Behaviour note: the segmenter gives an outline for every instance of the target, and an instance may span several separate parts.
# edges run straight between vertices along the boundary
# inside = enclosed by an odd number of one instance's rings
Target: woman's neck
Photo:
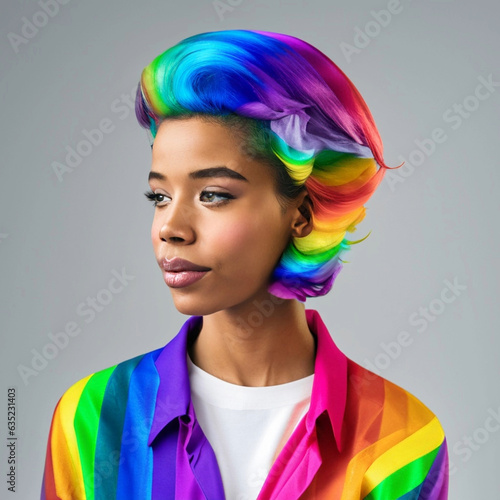
[[[225,309],[203,317],[203,325],[197,338],[189,348],[189,354],[193,363],[213,376],[234,384],[248,386],[265,386],[282,384],[303,378],[314,373],[315,342],[307,324],[304,305],[296,300],[284,300],[271,297],[260,301],[255,300],[249,305],[240,305],[236,308]]]

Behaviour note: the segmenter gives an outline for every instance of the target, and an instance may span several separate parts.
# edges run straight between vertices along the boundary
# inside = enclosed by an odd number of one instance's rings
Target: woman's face
[[[162,271],[166,282],[171,291],[176,308],[184,315],[208,315],[224,309],[234,308],[238,310],[256,300],[270,299],[267,288],[271,274],[293,233],[295,219],[299,213],[294,204],[284,215],[276,196],[273,178],[268,166],[243,154],[241,139],[224,125],[194,117],[180,120],[165,120],[159,127],[154,143],[149,184],[156,203],[151,235],[156,258],[161,268],[164,259],[180,258],[207,269],[203,272]]]

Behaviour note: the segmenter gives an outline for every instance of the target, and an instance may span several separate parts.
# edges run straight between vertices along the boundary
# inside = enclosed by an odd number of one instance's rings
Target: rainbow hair
[[[268,291],[278,297],[305,302],[306,298],[324,295],[329,292],[342,266],[341,256],[351,245],[364,240],[348,241],[345,234],[354,232],[357,224],[363,220],[366,211],[364,205],[381,181],[388,166],[384,164],[382,142],[369,109],[355,86],[332,60],[313,46],[293,36],[263,31],[225,30],[198,34],[185,39],[155,58],[142,72],[137,91],[135,110],[139,124],[149,130],[153,141],[159,125],[164,118],[195,113],[218,115],[235,114],[269,123],[272,149],[296,185],[305,185],[313,206],[313,229],[308,236],[291,239],[274,271]]]

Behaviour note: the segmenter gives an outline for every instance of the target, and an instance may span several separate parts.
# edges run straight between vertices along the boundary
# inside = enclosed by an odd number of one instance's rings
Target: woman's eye
[[[210,204],[217,205],[227,203],[230,199],[234,199],[234,197],[228,193],[217,192],[213,191],[202,191],[200,195],[201,201],[206,202]],[[154,207],[161,206],[165,205],[170,199],[168,195],[160,193],[155,193],[151,190],[144,193],[147,199],[153,203]]]
[[[234,196],[230,195],[229,193],[225,193],[212,191],[203,191],[200,197],[201,199],[205,198],[207,202],[215,202],[216,204],[223,203],[224,203],[231,199],[234,199]]]
[[[153,201],[153,206],[159,206],[166,202],[166,199],[168,199],[168,196],[164,194],[160,193],[155,193],[152,191],[148,191],[143,194],[147,197],[145,198],[149,199],[152,203]]]

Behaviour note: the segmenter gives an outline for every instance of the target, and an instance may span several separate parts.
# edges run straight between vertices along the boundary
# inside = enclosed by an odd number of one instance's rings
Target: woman
[[[65,392],[55,410],[48,443],[42,499],[285,499],[447,499],[448,461],[445,435],[438,420],[428,408],[408,392],[348,359],[335,345],[318,312],[304,307],[305,298],[328,294],[341,267],[341,255],[353,242],[345,238],[365,216],[364,205],[381,181],[385,169],[380,138],[368,108],[354,86],[333,62],[308,43],[287,35],[258,31],[233,30],[200,34],[185,39],[153,60],[143,71],[137,93],[136,112],[140,124],[149,130],[152,144],[152,164],[147,195],[155,207],[151,234],[155,255],[178,312],[191,316],[167,346],[82,378]]]

